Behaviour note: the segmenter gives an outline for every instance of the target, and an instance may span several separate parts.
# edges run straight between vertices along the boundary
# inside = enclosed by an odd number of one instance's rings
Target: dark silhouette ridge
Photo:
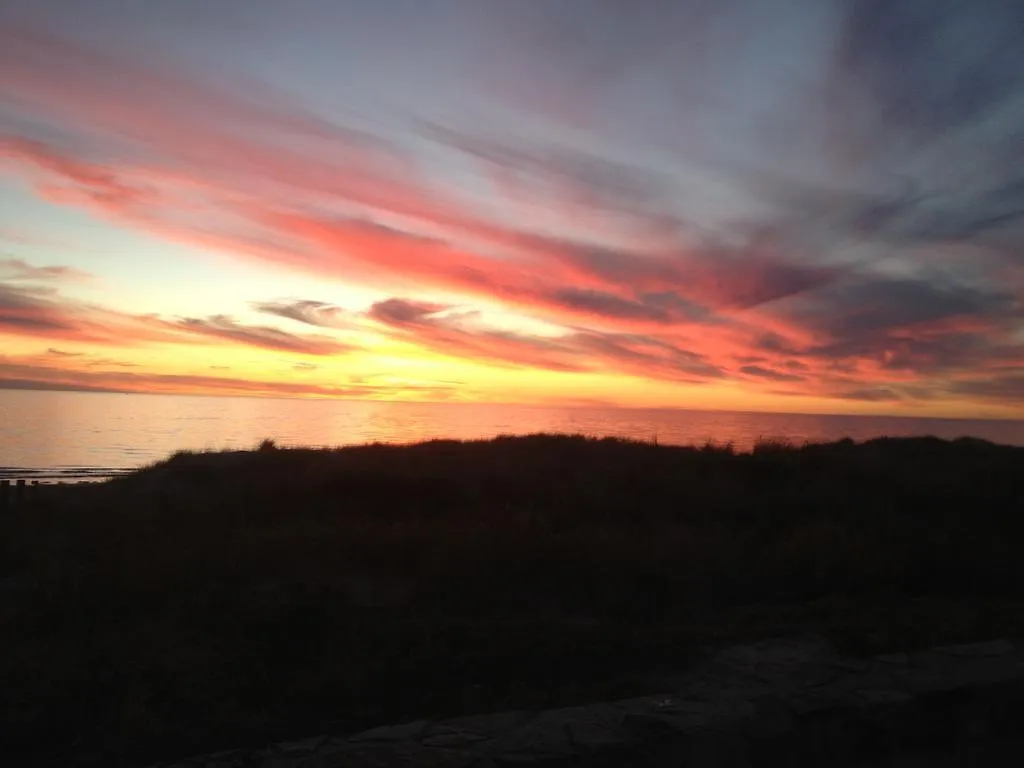
[[[419,717],[576,703],[656,690],[658,672],[683,666],[701,646],[780,635],[817,632],[851,653],[883,652],[1024,633],[1024,450],[975,440],[889,439],[799,446],[764,440],[749,454],[724,446],[684,447],[574,436],[536,435],[472,442],[437,441],[407,446],[370,445],[332,450],[279,448],[270,440],[250,452],[181,453],[124,478],[90,486],[45,488],[33,503],[6,513],[0,555],[0,750],[19,765],[123,765],[322,732],[341,732]]]

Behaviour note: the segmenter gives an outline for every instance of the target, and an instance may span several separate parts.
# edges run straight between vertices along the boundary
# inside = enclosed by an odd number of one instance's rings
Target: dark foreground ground
[[[660,671],[681,668],[703,646],[809,632],[821,634],[844,651],[864,654],[1007,636],[1024,638],[1024,450],[971,440],[891,439],[793,448],[765,443],[749,455],[714,446],[696,449],[574,437],[536,436],[473,443],[435,442],[412,446],[182,454],[126,478],[91,487],[52,489],[0,522],[0,759],[12,765],[115,766],[430,716],[563,705],[649,693]]]

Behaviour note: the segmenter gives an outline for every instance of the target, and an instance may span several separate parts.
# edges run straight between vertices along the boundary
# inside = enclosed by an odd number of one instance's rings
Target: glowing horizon
[[[175,3],[173,10],[96,0],[85,15],[71,0],[44,0],[0,11],[0,388],[680,408],[790,412],[1024,418],[1024,162],[1014,141],[1024,116],[1024,64],[1020,34],[1024,10],[997,0],[929,13],[835,0],[796,0],[770,10],[743,2],[656,4],[631,10],[607,0],[571,0],[554,8],[483,0],[469,10],[447,0],[429,3],[297,1],[287,13],[268,0]]]

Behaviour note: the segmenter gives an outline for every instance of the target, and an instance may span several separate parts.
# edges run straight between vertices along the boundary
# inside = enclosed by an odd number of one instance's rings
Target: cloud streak
[[[456,393],[455,385],[432,384],[428,386],[389,384],[385,385],[355,384],[335,386],[293,381],[263,381],[255,379],[187,374],[161,374],[149,372],[97,371],[69,370],[0,357],[0,389],[41,389],[62,391],[134,392],[179,394],[185,392],[190,393],[253,396],[274,396],[375,399],[398,396],[409,396],[445,399]]]
[[[638,334],[608,333],[577,330],[554,336],[541,337],[491,328],[478,321],[478,313],[447,305],[393,297],[373,304],[364,314],[348,313],[355,321],[369,322],[386,330],[395,339],[406,341],[449,356],[501,365],[565,372],[578,372],[610,370],[672,381],[698,382],[721,378],[724,372],[700,354],[682,348],[668,341]],[[339,313],[344,310],[317,302],[296,301],[298,307],[310,304]],[[306,322],[316,326],[320,318],[307,316]],[[275,315],[282,305],[270,302],[270,307]]]
[[[86,273],[66,265],[42,267],[30,264],[22,259],[6,258],[0,260],[0,281],[7,282],[38,281],[55,281],[71,279],[82,279],[90,277]]]
[[[188,333],[276,351],[292,352],[317,356],[327,356],[343,354],[352,351],[355,347],[345,344],[326,336],[298,335],[268,326],[258,326],[244,325],[225,315],[215,315],[205,318],[185,318],[170,322],[170,326]]]
[[[225,344],[325,358],[358,351],[334,332],[399,341],[441,355],[499,367],[540,369],[570,375],[596,372],[766,394],[897,404],[947,398],[1019,405],[1014,369],[1024,361],[1024,167],[1017,145],[1024,108],[1022,13],[1015,3],[935,4],[793,0],[769,11],[741,2],[598,2],[515,8],[486,0],[463,14],[440,0],[422,25],[423,42],[473,39],[438,63],[437,104],[418,95],[415,53],[405,54],[384,11],[347,9],[338,16],[393,56],[375,58],[365,77],[407,100],[376,122],[327,108],[312,60],[296,54],[308,77],[279,90],[228,77],[197,78],[186,60],[81,41],[21,18],[0,30],[0,82],[15,120],[0,111],[0,162],[28,180],[40,198],[194,248],[226,251],[253,264],[362,288],[377,299],[361,312],[320,300],[254,298],[247,310],[289,324],[290,330],[236,320],[241,309],[144,318],[68,301],[54,286],[81,277],[73,267],[36,267],[19,258],[0,261],[0,332],[17,337],[104,343]],[[485,107],[437,106],[464,85]],[[271,6],[257,3],[254,18],[285,22]],[[362,44],[352,32],[338,33],[353,47]],[[501,328],[484,320],[501,314]]]
[[[244,324],[226,315],[172,319],[168,319],[155,315],[134,315],[66,299],[55,286],[27,284],[13,281],[0,283],[0,333],[18,337],[47,339],[104,345],[114,347],[150,344],[192,345],[198,341],[222,342],[271,350],[319,356],[344,355],[357,348],[322,334],[295,334],[272,326]],[[26,264],[19,268],[19,275],[37,280],[66,277],[66,273],[57,268],[38,268]],[[55,357],[71,357],[77,354],[50,347],[49,353]]]
[[[325,302],[310,300],[294,300],[292,301],[278,301],[254,302],[251,307],[258,312],[272,315],[292,320],[303,324],[326,328],[351,328],[350,315],[340,308],[331,305]]]

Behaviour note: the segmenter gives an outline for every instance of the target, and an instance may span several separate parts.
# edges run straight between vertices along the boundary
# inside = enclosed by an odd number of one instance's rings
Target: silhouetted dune
[[[117,480],[41,494],[34,506],[8,513],[0,553],[0,748],[20,765],[113,764],[431,715],[560,704],[648,691],[657,670],[682,666],[701,645],[780,634],[819,632],[849,651],[874,652],[1024,633],[1024,450],[975,440],[887,439],[796,447],[765,440],[745,454],[724,446],[679,447],[575,436],[535,435],[475,442],[437,441],[408,446],[372,445],[329,450],[279,449],[268,442],[255,451],[183,453]]]

